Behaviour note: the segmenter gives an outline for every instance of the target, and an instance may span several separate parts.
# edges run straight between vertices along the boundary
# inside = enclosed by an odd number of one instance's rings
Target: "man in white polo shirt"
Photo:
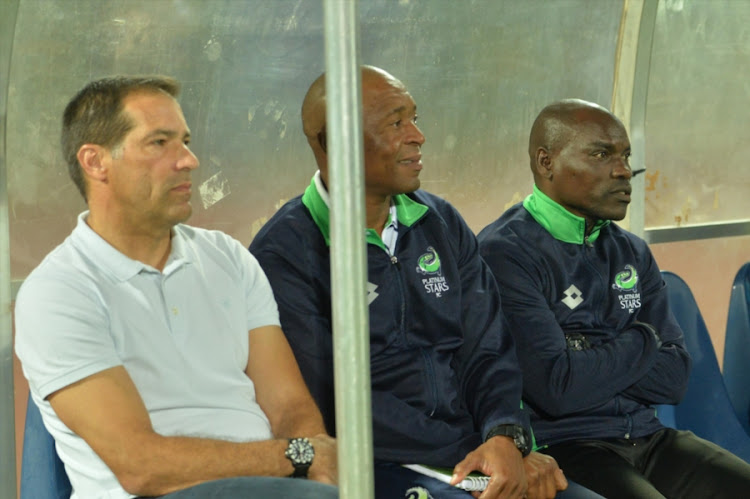
[[[183,225],[191,213],[191,173],[199,164],[189,147],[190,133],[176,98],[180,87],[175,80],[161,77],[116,77],[91,82],[74,97],[64,112],[62,142],[70,174],[89,205],[70,236],[28,276],[18,296],[16,307],[16,348],[34,399],[54,440],[73,487],[73,498],[163,496],[171,498],[218,497],[286,497],[337,498],[335,441],[326,434],[321,415],[308,391],[279,324],[278,310],[264,272],[239,242],[222,233]],[[311,480],[288,480],[289,475]]]

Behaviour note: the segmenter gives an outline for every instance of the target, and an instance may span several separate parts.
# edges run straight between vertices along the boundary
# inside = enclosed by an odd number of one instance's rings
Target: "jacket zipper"
[[[428,416],[432,417],[436,411],[437,405],[437,386],[434,380],[434,369],[432,361],[428,353],[423,348],[419,348],[424,360],[425,368],[425,374],[431,398],[431,407],[429,411]]]
[[[594,250],[593,244],[590,241],[588,235],[584,239],[583,256],[589,268],[592,269],[594,275],[597,276],[602,289],[607,290],[607,284],[604,277],[599,270],[593,263],[588,254]],[[593,296],[594,296],[592,309],[594,312],[595,320],[600,323],[602,322],[601,317],[601,310],[602,294],[598,293],[593,293],[593,289],[588,291]]]
[[[405,297],[405,291],[402,274],[400,273],[401,267],[400,263],[397,257],[386,250],[392,265],[395,269],[400,295],[400,310],[399,333],[405,346],[408,344],[405,328],[406,302]]]

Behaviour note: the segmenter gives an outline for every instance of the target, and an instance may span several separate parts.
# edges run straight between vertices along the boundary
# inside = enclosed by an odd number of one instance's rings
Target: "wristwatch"
[[[307,478],[308,472],[314,457],[314,448],[308,438],[292,438],[288,440],[288,446],[285,452],[285,456],[289,459],[294,467],[294,471],[291,477],[298,478]]]
[[[495,436],[507,436],[512,438],[516,446],[524,458],[531,452],[531,439],[526,429],[519,425],[511,424],[502,424],[492,428],[487,435],[484,442]]]

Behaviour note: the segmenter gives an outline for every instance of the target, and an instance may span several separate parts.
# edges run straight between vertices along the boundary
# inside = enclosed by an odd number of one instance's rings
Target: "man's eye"
[[[153,141],[153,144],[157,145],[162,146],[166,144],[166,139],[157,139]]]
[[[413,123],[417,123],[418,119],[418,115],[415,115],[412,119],[412,121]]]
[[[402,120],[398,120],[391,124],[397,128],[401,126],[401,124]]]
[[[608,153],[605,151],[598,151],[593,154],[593,156],[599,159],[604,159],[608,157]]]

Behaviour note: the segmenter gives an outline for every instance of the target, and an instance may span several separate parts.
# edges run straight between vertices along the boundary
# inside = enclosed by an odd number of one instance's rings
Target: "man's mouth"
[[[609,192],[624,201],[630,202],[631,198],[631,194],[632,188],[629,186],[623,186],[625,187],[615,189]]]
[[[173,191],[182,192],[190,192],[192,187],[192,183],[190,182],[184,182],[179,184],[172,188]]]
[[[399,161],[399,164],[408,165],[417,165],[420,167],[422,166],[421,161],[421,154],[420,154],[405,158]]]

